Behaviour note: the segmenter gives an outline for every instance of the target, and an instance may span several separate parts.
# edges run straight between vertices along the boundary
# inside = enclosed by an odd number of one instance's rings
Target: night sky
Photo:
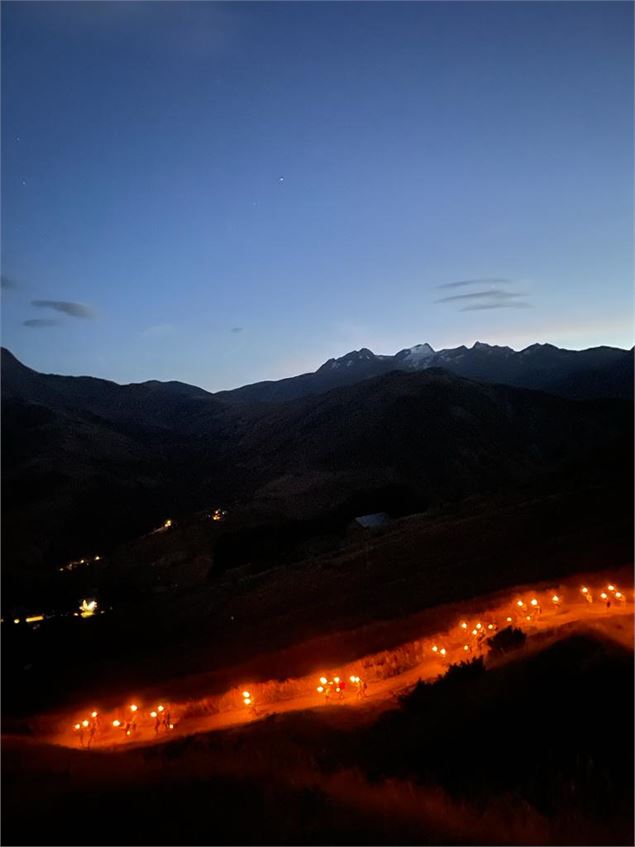
[[[3,344],[37,371],[98,375],[122,382],[175,378],[213,390],[313,370],[328,358],[364,346],[383,354],[426,341],[436,348],[480,341],[523,347],[536,341],[577,348],[600,344],[633,345],[632,244],[633,214],[633,5],[619,2],[271,3],[8,3],[2,3],[2,204]]]

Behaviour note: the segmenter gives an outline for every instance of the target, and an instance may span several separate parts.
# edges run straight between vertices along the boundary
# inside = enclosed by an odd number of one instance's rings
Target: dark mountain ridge
[[[359,514],[358,508],[380,511],[397,502],[402,514],[478,494],[505,490],[568,461],[583,462],[595,451],[615,443],[628,443],[631,426],[630,405],[620,401],[573,401],[541,392],[468,380],[439,368],[394,370],[315,394],[280,403],[231,404],[198,389],[178,383],[146,383],[122,386],[99,379],[40,375],[3,353],[3,543],[5,574],[53,574],[57,565],[80,554],[105,551],[121,541],[149,531],[165,519],[219,504],[228,505],[252,525],[314,520],[335,513],[341,521]],[[361,368],[373,365],[373,353],[361,350]],[[359,355],[342,368],[354,373]]]
[[[87,376],[65,376],[39,373],[24,365],[4,347],[2,353],[2,401],[13,400],[40,405],[52,409],[89,413],[109,422],[162,430],[182,428],[186,418],[198,414],[204,410],[210,412],[222,408],[211,394],[200,388],[176,381],[162,382],[154,380],[141,383],[121,385],[111,381]]]
[[[395,369],[394,364],[363,349],[334,367],[327,362],[314,377],[341,371],[350,382],[314,393],[281,402],[236,403],[182,383],[149,382],[124,386],[100,379],[39,374],[2,351],[3,522],[3,568],[6,596],[22,596],[55,577],[57,567],[73,558],[107,551],[158,526],[168,517],[178,518],[215,505],[228,506],[242,528],[275,527],[272,537],[285,539],[290,525],[342,527],[356,515],[374,511],[419,512],[468,497],[510,490],[567,464],[585,467],[601,450],[616,451],[628,459],[632,433],[630,404],[617,400],[574,401],[543,392],[466,379],[439,367]],[[578,370],[578,380],[598,381],[596,370]],[[604,368],[614,368],[614,353],[598,353]],[[432,358],[427,347],[413,353],[421,360]],[[388,371],[372,375],[377,362]],[[480,350],[478,356],[499,355]]]
[[[264,381],[214,393],[182,382],[153,380],[122,385],[108,380],[85,376],[65,376],[40,373],[24,365],[7,349],[2,347],[2,395],[57,408],[83,409],[111,420],[150,419],[160,428],[183,427],[183,417],[220,412],[222,405],[243,405],[284,402],[322,393],[394,371],[422,371],[431,368],[442,368],[458,376],[476,380],[542,390],[574,399],[614,398],[629,399],[633,397],[633,350],[602,346],[579,351],[563,349],[550,344],[534,344],[518,352],[508,347],[476,342],[470,349],[464,346],[436,351],[427,343],[404,349],[393,356],[375,354],[367,348],[349,352],[342,357],[329,359],[315,371],[274,381]]]
[[[254,499],[273,504],[284,500],[296,515],[318,502],[335,507],[354,492],[389,485],[405,486],[421,504],[457,499],[478,492],[494,490],[527,478],[541,470],[620,438],[628,428],[628,404],[618,401],[588,401],[575,403],[547,393],[465,380],[439,368],[431,368],[422,372],[393,372],[319,395],[253,409],[236,428],[234,473],[241,486],[249,487]]]
[[[520,351],[505,347],[476,342],[471,348],[460,346],[456,348],[434,351],[430,345],[424,344],[402,350],[393,356],[376,355],[365,347],[336,359],[330,359],[314,372],[280,380],[260,382],[229,391],[218,392],[215,397],[227,403],[279,402],[322,393],[336,387],[346,385],[396,370],[419,371],[439,367],[466,378],[527,388],[535,388],[578,399],[607,397],[628,399],[633,397],[633,352],[605,346],[579,351],[562,349],[549,344],[534,344]],[[597,378],[585,379],[586,371],[598,374]]]

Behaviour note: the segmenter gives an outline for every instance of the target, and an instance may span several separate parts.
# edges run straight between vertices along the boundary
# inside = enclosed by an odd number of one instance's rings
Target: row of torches
[[[521,599],[516,600],[517,614],[523,614],[524,620],[530,622],[541,613],[541,608],[538,599],[534,597],[527,603]],[[620,592],[615,584],[609,583],[603,591],[599,593],[600,599],[605,602],[608,606],[613,598],[622,603],[627,602],[624,593]],[[490,622],[485,628],[482,623],[477,622],[471,632],[472,636],[476,637],[479,641],[486,635],[496,630],[496,625]],[[587,586],[581,586],[580,592],[588,603],[593,603],[593,594]],[[448,650],[435,644],[431,648],[432,652],[442,657],[446,657]],[[556,608],[560,606],[562,599],[560,595],[552,594],[551,601]],[[459,626],[464,631],[468,630],[468,622],[462,621]],[[507,616],[505,620],[507,624],[512,624],[515,619],[511,616]],[[469,652],[471,648],[469,644],[463,644],[463,652]]]
[[[319,684],[316,688],[317,693],[322,694],[326,697],[330,696],[330,692],[333,690],[339,695],[343,694],[346,684],[339,676],[335,676],[330,680],[323,676],[319,678]],[[358,675],[351,675],[348,680],[352,685],[356,686],[357,692],[360,697],[364,695],[366,685]]]
[[[131,704],[128,708],[131,714],[131,718],[124,722],[118,719],[114,719],[111,724],[113,728],[118,729],[123,727],[127,736],[130,736],[136,727],[136,719],[139,708],[137,704]],[[90,720],[86,718],[74,724],[73,729],[77,732],[82,734],[84,730],[92,730],[91,735],[96,731],[100,717],[98,711],[93,710],[90,715]],[[161,716],[166,730],[174,730],[174,723],[165,717],[170,715],[166,711],[164,705],[160,704],[149,712],[149,716],[153,719],[157,720]]]
[[[322,676],[316,689],[317,693],[328,696],[333,689],[340,696],[346,685],[339,676],[328,679]],[[527,603],[521,599],[516,600],[517,614],[523,614],[526,621],[533,620],[532,612],[537,616],[542,611],[538,599],[534,597]],[[609,583],[598,597],[608,605],[613,598],[625,604],[626,596],[616,588],[615,584]],[[493,633],[497,628],[494,623],[483,624],[477,621],[470,632],[479,642],[487,635]],[[80,733],[93,727],[93,735],[97,725],[98,711],[91,711],[91,720],[85,719],[74,724],[74,730]],[[130,736],[136,724],[135,719],[139,707],[135,703],[128,706],[133,718],[124,724],[126,735]],[[359,695],[363,696],[367,686],[358,675],[350,675],[349,682],[356,687]],[[255,710],[254,699],[250,691],[242,690],[242,698],[244,706]],[[587,586],[581,586],[580,591],[587,603],[593,603],[593,594]],[[155,720],[165,712],[165,707],[160,704],[149,712],[149,716]],[[435,644],[431,648],[432,652],[443,658],[447,656],[447,649]],[[553,594],[550,601],[557,608],[563,599],[557,594]],[[111,722],[115,729],[122,728],[122,721],[116,719]],[[464,621],[458,625],[465,633],[469,628],[468,623]],[[507,616],[505,620],[507,624],[512,624],[514,620],[512,616]],[[463,644],[463,652],[469,652],[471,648],[469,644]],[[168,730],[174,729],[174,724],[169,721],[165,725]]]

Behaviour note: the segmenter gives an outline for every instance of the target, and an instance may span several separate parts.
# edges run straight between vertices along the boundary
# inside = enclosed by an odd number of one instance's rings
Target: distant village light
[[[92,599],[91,600],[85,599],[81,601],[80,608],[80,613],[83,618],[89,617],[95,614],[98,605],[96,600]]]

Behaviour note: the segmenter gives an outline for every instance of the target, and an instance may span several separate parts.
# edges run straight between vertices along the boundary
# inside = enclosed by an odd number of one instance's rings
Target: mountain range
[[[633,351],[604,346],[578,351],[563,349],[550,344],[534,344],[520,351],[507,347],[476,342],[471,348],[464,346],[436,351],[427,343],[404,349],[393,355],[377,355],[367,348],[352,351],[341,357],[330,359],[314,372],[275,381],[264,381],[216,394],[217,398],[231,403],[278,402],[315,394],[395,370],[418,371],[434,368],[442,368],[459,376],[483,381],[544,390],[575,399],[586,399],[600,397],[633,397]]]
[[[5,579],[30,582],[34,575],[52,574],[65,559],[110,549],[120,541],[148,531],[166,518],[215,505],[228,506],[254,523],[311,520],[334,514],[342,520],[373,511],[417,512],[443,503],[519,485],[567,463],[582,466],[600,451],[616,449],[627,455],[632,433],[631,405],[623,400],[632,392],[632,353],[605,347],[577,353],[539,344],[520,352],[484,345],[436,352],[424,344],[385,358],[364,349],[327,362],[314,373],[214,394],[176,381],[121,385],[101,379],[41,374],[23,365],[8,351],[2,350],[3,556]]]
[[[633,350],[603,346],[577,351],[560,348],[550,344],[534,344],[519,351],[507,347],[476,342],[471,348],[463,346],[436,351],[427,343],[404,349],[393,355],[377,355],[367,348],[352,351],[338,358],[329,359],[315,371],[274,381],[263,381],[212,394],[200,388],[177,381],[162,382],[154,380],[125,385],[91,377],[72,377],[38,373],[19,362],[6,348],[2,348],[2,396],[57,407],[80,407],[114,422],[139,417],[152,419],[158,428],[178,427],[185,411],[191,415],[197,407],[208,406],[212,396],[219,404],[242,405],[267,402],[281,402],[318,394],[394,371],[409,372],[440,368],[463,378],[546,391],[574,399],[629,398],[633,396]]]

